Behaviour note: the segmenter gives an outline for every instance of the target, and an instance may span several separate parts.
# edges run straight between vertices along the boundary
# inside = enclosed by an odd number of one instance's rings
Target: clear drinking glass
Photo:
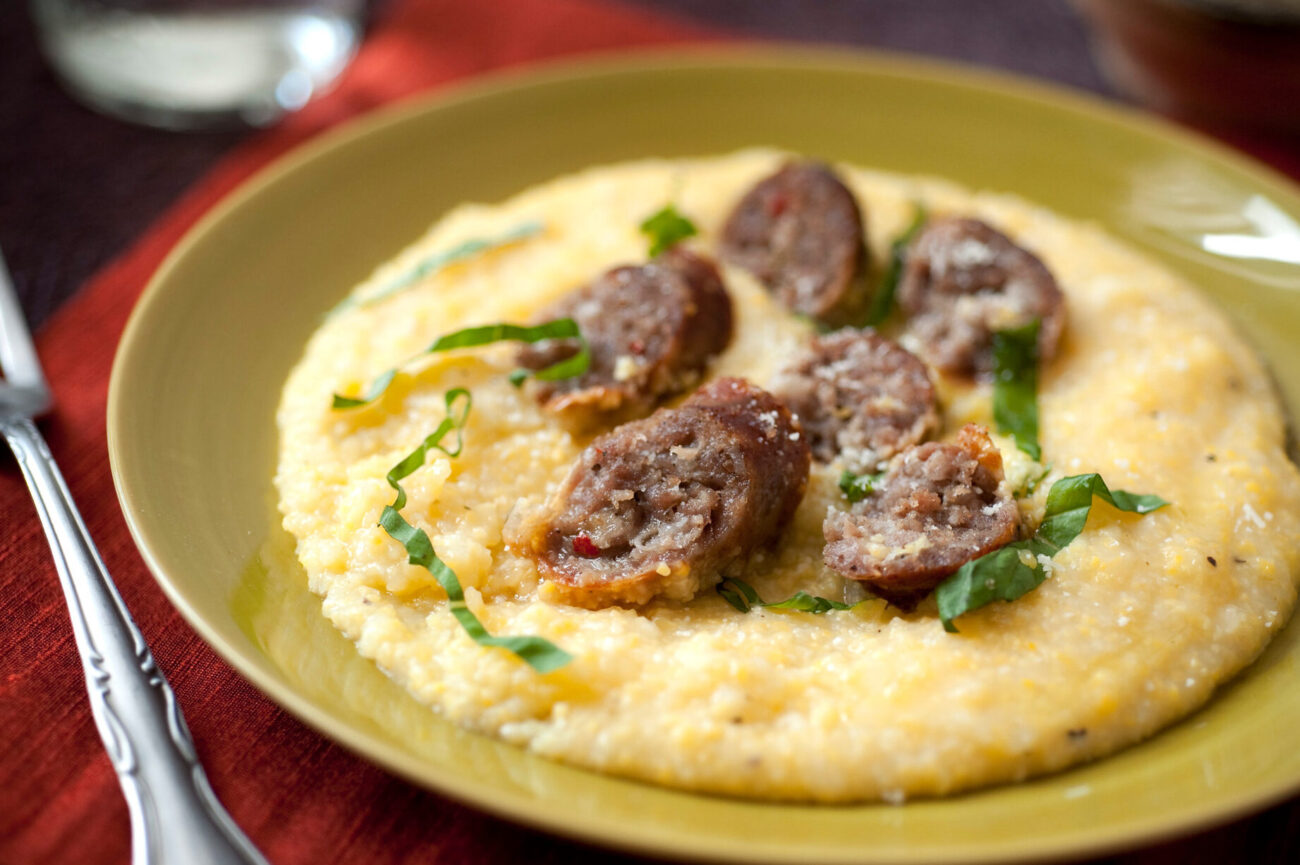
[[[332,84],[354,55],[361,37],[366,0],[31,0],[32,12],[47,60],[70,93],[92,107],[127,120],[170,129],[202,129],[243,124],[261,126],[301,107]]]

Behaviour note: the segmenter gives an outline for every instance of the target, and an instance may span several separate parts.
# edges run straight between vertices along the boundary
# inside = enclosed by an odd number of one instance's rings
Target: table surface
[[[95,114],[71,101],[60,89],[38,54],[25,2],[0,3],[0,242],[24,307],[33,323],[43,322],[94,273],[121,252],[222,156],[254,133],[239,131],[179,135],[132,126]],[[1065,0],[642,0],[618,0],[708,24],[743,35],[882,48],[948,58],[1021,73],[1116,98],[1091,60],[1085,27]],[[1236,822],[1183,839],[1101,860],[1114,863],[1300,862],[1300,798]],[[1300,157],[1300,143],[1280,145],[1290,160]],[[384,2],[378,0],[371,14],[384,15]]]

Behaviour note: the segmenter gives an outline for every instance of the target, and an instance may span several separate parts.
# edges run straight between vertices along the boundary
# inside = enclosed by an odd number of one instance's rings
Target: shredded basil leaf
[[[439,337],[418,356],[463,348],[483,346],[500,341],[517,341],[530,343],[548,339],[574,338],[579,341],[579,351],[572,356],[533,373],[535,379],[552,381],[584,374],[590,365],[590,350],[573,319],[563,318],[530,327],[503,323],[466,328]],[[361,397],[351,397],[338,394],[333,394],[332,409],[346,409],[367,405],[380,397],[391,384],[399,369],[395,367],[385,371],[373,380]],[[527,375],[526,371],[516,370],[509,375],[512,383],[521,382],[520,373]]]
[[[821,614],[832,610],[843,611],[851,609],[851,605],[817,596],[813,596],[803,591],[798,591],[793,596],[783,601],[763,605],[773,609],[788,609],[816,614]]]
[[[464,593],[455,572],[438,557],[426,532],[408,522],[400,513],[408,500],[400,481],[422,467],[430,450],[437,449],[451,457],[459,456],[463,445],[462,434],[471,406],[471,397],[467,390],[458,387],[445,394],[446,416],[433,433],[387,473],[386,481],[398,494],[392,504],[384,507],[378,524],[405,548],[410,563],[427,569],[447,593],[451,613],[473,640],[481,645],[501,647],[511,651],[540,673],[547,673],[564,666],[572,660],[572,656],[544,638],[533,636],[492,636],[466,604]],[[452,430],[456,433],[455,447],[449,449],[440,442]]]
[[[518,225],[494,237],[470,239],[448,249],[436,252],[373,293],[362,297],[350,296],[331,309],[326,317],[332,317],[351,308],[369,306],[401,292],[422,280],[452,265],[468,259],[476,255],[526,239],[539,233],[545,228],[542,222],[533,220]]]
[[[641,232],[647,236],[650,242],[648,257],[654,258],[682,240],[698,234],[698,230],[692,221],[684,216],[670,203],[644,220],[639,227]]]
[[[1039,553],[1032,539],[1012,543],[963,565],[935,589],[940,618],[945,630],[951,633],[958,632],[952,620],[961,615],[986,605],[995,600],[1012,601],[1033,590],[1046,579],[1046,572],[1037,562],[1031,567],[1022,558],[1022,551],[1029,551],[1035,558]],[[1050,550],[1041,553],[1050,557]]]
[[[1027,497],[1031,495],[1035,492],[1039,485],[1051,472],[1053,466],[1049,465],[1041,466],[1041,470],[1036,476],[1026,479],[1024,483],[1017,489],[1013,493],[1013,497],[1018,499]]]
[[[1044,519],[1032,538],[1010,544],[965,564],[935,590],[940,618],[946,632],[958,632],[951,620],[996,600],[1010,601],[1019,598],[1042,583],[1047,576],[1037,557],[1052,557],[1071,542],[1082,532],[1091,509],[1094,496],[1123,511],[1146,514],[1170,504],[1159,496],[1135,494],[1120,490],[1111,491],[1098,473],[1090,473],[1062,478],[1054,483],[1048,494]],[[1022,559],[1022,551],[1033,557],[1036,562],[1031,566]]]
[[[1067,545],[1082,532],[1091,508],[1091,501],[1094,496],[1122,511],[1145,514],[1170,504],[1159,496],[1134,494],[1121,490],[1111,491],[1098,473],[1090,473],[1063,478],[1054,483],[1048,494],[1044,519],[1034,535],[1059,550]]]
[[[993,413],[998,432],[1013,435],[1018,448],[1037,460],[1041,460],[1041,450],[1038,439],[1038,420],[1037,397],[1039,364],[1038,347],[1039,319],[1021,327],[995,332],[993,336],[993,349],[995,373],[993,388]]]
[[[846,469],[842,472],[837,485],[850,503],[856,503],[871,495],[874,491],[875,484],[883,478],[884,473],[857,475]]]
[[[877,326],[887,319],[892,311],[897,287],[902,275],[908,248],[927,220],[928,215],[924,207],[918,203],[915,207],[913,217],[907,228],[891,244],[888,264],[880,284],[873,296],[865,322],[867,326]]]
[[[851,605],[812,595],[799,590],[791,597],[779,602],[765,603],[752,586],[736,578],[726,577],[718,585],[716,590],[731,606],[743,613],[749,612],[755,607],[763,607],[775,609],[786,609],[817,614],[821,614],[834,610],[842,611],[852,609]]]
[[[373,380],[364,394],[359,397],[348,397],[337,393],[333,394],[331,407],[337,410],[364,406],[378,399],[391,384],[397,373],[397,368],[390,368]]]

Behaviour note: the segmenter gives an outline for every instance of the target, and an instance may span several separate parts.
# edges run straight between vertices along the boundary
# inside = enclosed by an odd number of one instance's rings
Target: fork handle
[[[11,445],[31,491],[49,542],[71,617],[74,634],[82,660],[94,719],[129,806],[132,838],[132,865],[176,865],[267,865],[265,861],[218,802],[201,767],[175,695],[156,665],[142,635],[132,620],[99,555],[42,436],[29,418],[0,418],[0,428]]]

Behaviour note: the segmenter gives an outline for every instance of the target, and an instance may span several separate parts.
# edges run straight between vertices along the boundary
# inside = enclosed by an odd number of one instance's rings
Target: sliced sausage
[[[1019,527],[1018,509],[1005,484],[1000,453],[992,443],[985,428],[970,423],[961,429],[954,443],[929,442],[900,453],[872,495],[855,504],[849,512],[831,511],[824,523],[824,561],[829,568],[849,578],[862,581],[883,597],[913,600],[932,589],[963,564],[1014,541]]]
[[[553,381],[536,381],[530,386],[539,403],[575,428],[586,429],[648,414],[661,399],[687,389],[696,382],[712,357],[723,350],[730,341],[733,328],[732,302],[712,261],[676,247],[644,265],[616,267],[565,298],[545,313],[542,320],[567,317],[574,318],[590,348],[591,363],[584,375]],[[539,370],[577,353],[577,340],[548,340],[521,348],[516,361],[526,369]]]
[[[810,467],[810,451],[789,411],[771,395],[741,379],[723,378],[710,383],[676,409],[661,409],[650,417],[627,423],[595,439],[583,452],[559,491],[539,513],[522,521],[510,544],[535,561],[547,584],[544,597],[590,608],[619,604],[642,604],[657,596],[684,602],[720,579],[722,569],[747,557],[758,545],[774,543],[803,498]]]
[[[879,462],[920,441],[939,427],[935,391],[925,364],[898,344],[874,332],[849,328],[813,339],[808,353],[776,375],[770,390],[794,412],[807,436],[814,457],[826,463],[839,456],[847,469],[857,473],[874,472]]]
[[[732,211],[722,231],[721,252],[723,259],[753,273],[789,309],[832,325],[846,324],[861,317],[867,302],[867,284],[862,276],[867,264],[862,215],[854,196],[827,165],[814,162],[790,162],[749,190]]]
[[[1064,298],[1052,274],[1038,258],[986,223],[975,219],[947,217],[930,221],[910,245],[898,291],[899,305],[909,317],[908,327],[921,344],[923,357],[941,370],[960,374],[987,373],[993,369],[992,333],[1025,325],[1039,318],[1039,357],[1044,362],[1053,357],[1064,325]]]

